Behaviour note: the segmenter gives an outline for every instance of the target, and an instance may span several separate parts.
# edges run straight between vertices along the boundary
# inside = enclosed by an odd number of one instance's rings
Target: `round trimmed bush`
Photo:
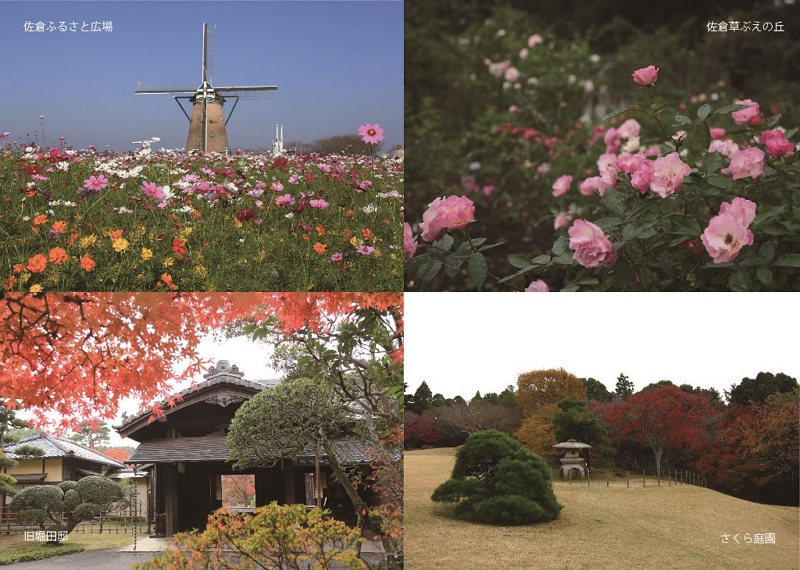
[[[557,501],[552,489],[550,469],[542,458],[524,447],[512,437],[499,431],[490,430],[474,433],[456,453],[456,461],[451,478],[436,489],[431,497],[433,501],[456,504],[454,514],[460,518],[480,522],[504,525],[519,525],[554,520],[562,507]]]

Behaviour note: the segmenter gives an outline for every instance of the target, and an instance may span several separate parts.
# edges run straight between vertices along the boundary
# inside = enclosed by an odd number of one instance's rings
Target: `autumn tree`
[[[116,415],[119,402],[125,397],[134,397],[146,402],[168,400],[177,383],[197,377],[208,363],[198,356],[197,347],[204,336],[242,318],[258,324],[277,319],[284,334],[328,334],[333,321],[364,322],[353,316],[361,310],[397,316],[387,362],[397,368],[402,361],[402,293],[280,293],[192,294],[80,293],[34,294],[0,293],[0,356],[4,364],[0,371],[0,395],[34,414],[33,422],[39,426],[51,426],[61,431],[70,430],[77,423],[95,418],[110,419]],[[47,412],[56,412],[60,418],[54,425]]]
[[[523,414],[523,420],[520,427],[515,433],[515,437],[533,451],[544,457],[555,457],[559,454],[551,447],[557,443],[554,433],[553,419],[558,411],[557,402],[566,398],[570,398],[587,401],[587,394],[583,382],[577,377],[563,369],[552,369],[528,372],[520,375],[518,379],[517,402]]]
[[[659,389],[641,392],[629,397],[610,411],[611,421],[620,424],[620,435],[632,434],[638,441],[649,445],[654,455],[657,474],[660,478],[662,456],[665,451],[675,450],[685,446],[694,449],[701,447],[708,435],[709,422],[716,416],[716,411],[706,396],[685,393],[675,386],[666,386]]]
[[[407,449],[434,444],[437,440],[438,436],[436,423],[427,416],[417,414],[413,412],[407,411],[404,416],[404,444]]]
[[[244,474],[240,475],[222,475],[222,484],[223,506],[228,507],[247,507],[254,506],[255,494],[255,475],[249,474]]]
[[[440,420],[453,426],[467,434],[488,430],[496,430],[511,434],[519,428],[522,417],[521,411],[499,403],[474,398],[468,403],[452,404],[438,410],[437,416]]]
[[[70,440],[93,449],[99,444],[110,441],[110,429],[105,421],[92,420],[92,421],[79,423],[73,430],[75,433],[67,438]]]

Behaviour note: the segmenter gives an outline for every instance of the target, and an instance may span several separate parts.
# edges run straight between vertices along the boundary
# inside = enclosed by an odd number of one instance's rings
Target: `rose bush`
[[[551,211],[558,236],[549,251],[525,251],[525,243],[509,243],[508,268],[504,274],[490,271],[484,252],[504,244],[470,236],[465,227],[434,225],[436,231],[423,231],[417,256],[406,247],[407,285],[426,289],[443,273],[454,278],[465,264],[472,282],[479,288],[489,279],[522,290],[544,290],[540,283],[552,290],[800,290],[800,146],[791,141],[798,129],[782,126],[780,114],[763,113],[759,104],[751,99],[734,99],[735,103],[713,106],[696,99],[675,104],[660,97],[654,84],[659,70],[650,65],[631,74],[646,97],[610,113],[591,130],[596,159],[589,155],[580,160],[566,150],[568,140],[554,140],[541,131],[508,125],[498,127],[517,139],[541,145],[550,161],[537,167],[535,176],[552,181],[547,187],[554,205]],[[450,196],[431,203],[423,219],[438,219],[440,204],[461,198]],[[508,61],[490,72],[507,79]],[[515,200],[508,199],[505,206],[516,210]],[[569,192],[574,178],[580,191]],[[468,180],[475,192],[479,186]]]

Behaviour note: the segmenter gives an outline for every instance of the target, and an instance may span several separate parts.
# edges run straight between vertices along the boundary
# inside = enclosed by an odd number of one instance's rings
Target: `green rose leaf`
[[[480,290],[488,275],[488,265],[485,257],[480,253],[475,252],[469,259],[468,266],[468,272],[471,279],[478,287]]]
[[[551,258],[549,255],[545,254],[536,257],[531,260],[531,262],[535,265],[544,265],[550,262]]]
[[[719,174],[711,174],[706,177],[706,181],[712,186],[723,189],[731,189],[734,185],[734,180],[730,177]]]
[[[697,111],[697,117],[702,120],[706,119],[709,115],[710,114],[712,109],[711,105],[707,104],[703,104]]]
[[[508,259],[509,263],[514,267],[522,269],[523,268],[532,267],[533,265],[530,259],[525,256],[517,254],[509,254]],[[549,255],[548,258],[549,261]]]
[[[781,267],[800,267],[800,254],[787,254],[780,257],[775,261],[775,265]]]
[[[627,106],[615,110],[605,116],[602,120],[604,122],[612,118],[622,114],[633,108],[633,106]]]
[[[552,247],[552,251],[554,255],[559,256],[563,254],[567,250],[569,241],[566,236],[560,236],[556,241]]]
[[[732,105],[727,105],[720,108],[715,111],[712,116],[722,115],[737,111],[751,107],[753,105],[731,104]]]
[[[722,156],[717,153],[709,153],[704,156],[702,161],[702,165],[703,169],[707,174],[711,174],[720,168],[723,162]]]
[[[759,267],[756,271],[756,275],[760,282],[765,285],[769,285],[772,280],[772,274],[771,270],[765,267]]]
[[[418,270],[416,276],[417,279],[424,282],[428,282],[432,281],[443,267],[443,261],[436,259],[431,259],[422,265]]]
[[[687,125],[691,124],[692,120],[688,117],[684,115],[676,115],[675,117],[675,121],[677,125]]]
[[[603,203],[613,212],[619,214],[623,214],[625,211],[625,200],[623,195],[621,192],[611,191],[607,191],[602,198]]]

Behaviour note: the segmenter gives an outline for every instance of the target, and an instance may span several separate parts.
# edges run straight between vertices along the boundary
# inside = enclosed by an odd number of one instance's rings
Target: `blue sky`
[[[275,136],[275,124],[283,124],[283,141],[310,141],[335,135],[354,134],[363,123],[379,123],[385,130],[385,150],[403,142],[403,3],[399,1],[197,1],[111,2],[106,0],[93,2],[0,2],[0,35],[4,49],[0,63],[3,91],[0,132],[11,132],[6,142],[43,142],[39,116],[44,115],[44,143],[50,147],[62,134],[74,149],[85,148],[91,144],[116,151],[134,150],[133,141],[160,136],[157,148],[184,148],[189,122],[169,95],[133,95],[137,83],[200,84],[203,21],[216,24],[216,85],[278,85],[277,100],[241,100],[227,126],[231,148],[269,148]],[[78,31],[24,32],[25,22],[41,22],[58,27],[60,22],[77,22]],[[80,32],[83,23],[111,21],[111,32]]]

